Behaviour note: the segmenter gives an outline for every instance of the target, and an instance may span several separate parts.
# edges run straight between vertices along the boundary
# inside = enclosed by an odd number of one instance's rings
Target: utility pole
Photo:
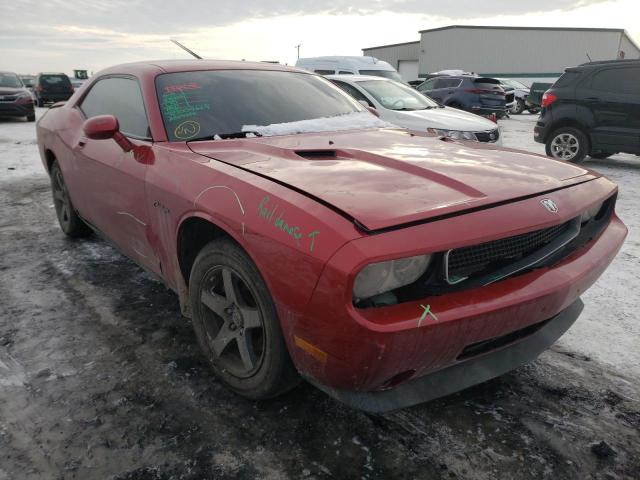
[[[297,57],[299,60],[300,56],[300,50],[301,44],[299,44],[293,47],[297,49]]]

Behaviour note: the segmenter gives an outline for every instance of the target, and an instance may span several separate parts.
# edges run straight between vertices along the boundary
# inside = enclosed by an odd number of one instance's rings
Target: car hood
[[[595,178],[593,173],[578,166],[519,151],[492,148],[475,142],[462,143],[414,135],[402,130],[382,129],[282,136],[244,139],[192,142],[188,144],[194,152],[258,174],[317,199],[357,221],[363,227],[370,231],[388,228],[550,191]]]
[[[21,88],[5,87],[0,87],[0,95],[13,95],[21,93],[27,92],[29,91],[24,88],[20,87]]]
[[[497,125],[489,120],[474,114],[457,109],[447,107],[422,110],[408,111],[394,111],[388,110],[389,114],[385,115],[385,111],[381,116],[382,119],[406,128],[415,129],[418,125],[422,131],[428,128],[467,131],[487,131],[497,129]]]

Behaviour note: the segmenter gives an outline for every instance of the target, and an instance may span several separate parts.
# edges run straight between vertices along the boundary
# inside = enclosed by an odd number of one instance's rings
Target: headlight
[[[476,135],[472,132],[451,130],[434,129],[430,128],[427,129],[428,133],[434,133],[438,135],[450,138],[456,140],[466,140],[477,141]]]
[[[602,203],[598,203],[590,208],[583,212],[581,216],[581,223],[585,223],[590,220],[596,217],[602,207]]]
[[[354,283],[353,294],[355,298],[361,299],[365,299],[381,293],[387,292],[414,282],[423,275],[427,268],[431,259],[431,255],[420,255],[401,259],[369,264],[362,270],[358,274]]]

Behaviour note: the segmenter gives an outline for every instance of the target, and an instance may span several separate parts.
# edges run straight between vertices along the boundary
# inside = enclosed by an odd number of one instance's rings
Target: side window
[[[335,71],[333,70],[316,69],[314,72],[320,75],[331,75],[335,74]]]
[[[137,81],[129,78],[113,77],[97,81],[82,101],[80,108],[87,118],[102,115],[114,115],[118,120],[120,128],[123,134],[140,138],[150,138],[150,131],[141,92]]]
[[[353,72],[347,71],[339,71],[338,74],[345,75],[353,75]]]
[[[595,90],[624,94],[640,94],[640,67],[633,67],[631,68],[620,68],[608,69],[597,72],[593,77],[591,81],[591,88]]]
[[[428,80],[419,86],[419,91],[423,91],[432,90],[439,87],[436,87],[436,82],[440,79],[437,77]]]
[[[339,81],[334,81],[333,83],[358,101],[365,101],[369,106],[374,107],[370,100],[356,88],[349,84]]]

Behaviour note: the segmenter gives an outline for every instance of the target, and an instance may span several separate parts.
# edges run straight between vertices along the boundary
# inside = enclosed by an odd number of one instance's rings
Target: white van
[[[370,56],[322,56],[324,57],[300,58],[296,63],[296,67],[305,69],[321,75],[366,75],[382,77],[405,83],[398,73],[389,63]]]

